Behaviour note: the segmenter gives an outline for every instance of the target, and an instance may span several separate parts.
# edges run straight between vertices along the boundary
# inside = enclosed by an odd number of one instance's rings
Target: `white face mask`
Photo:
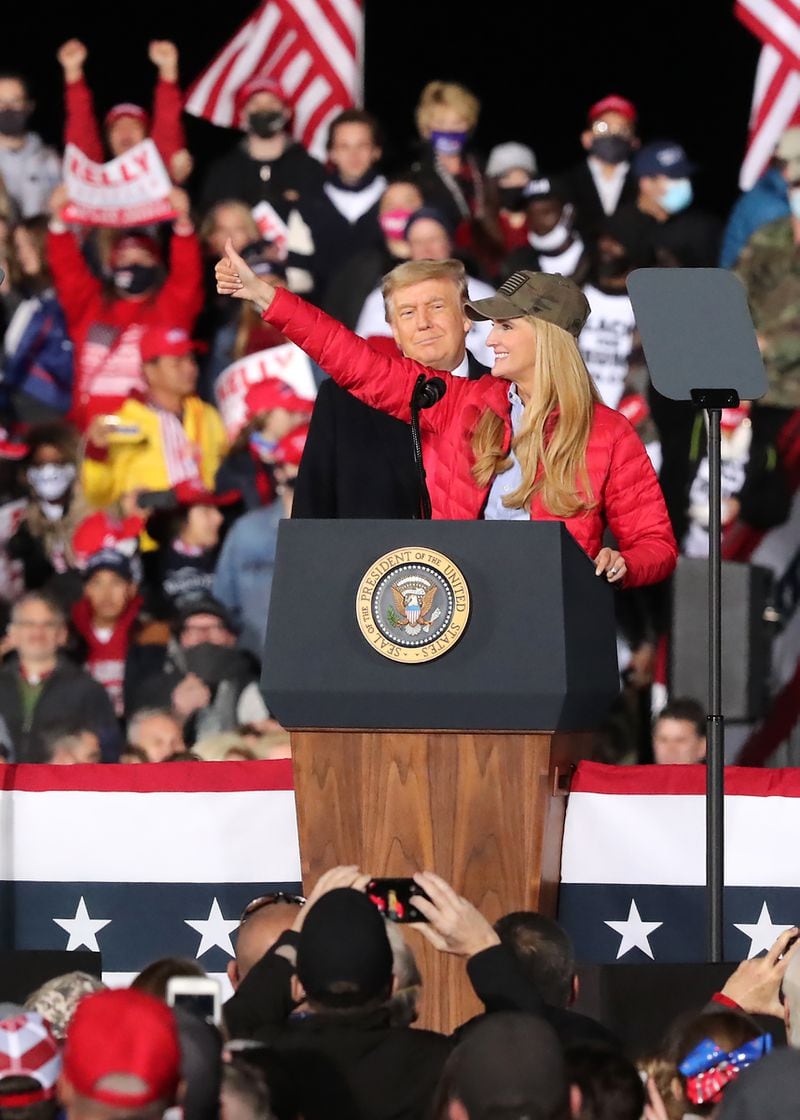
[[[529,230],[528,240],[532,248],[541,252],[553,252],[564,246],[572,231],[572,225],[573,207],[568,203],[564,208],[559,222],[546,234],[539,235]]]
[[[76,473],[74,464],[47,464],[37,467],[30,467],[26,473],[27,480],[37,497],[46,502],[55,502],[64,496],[74,480]]]

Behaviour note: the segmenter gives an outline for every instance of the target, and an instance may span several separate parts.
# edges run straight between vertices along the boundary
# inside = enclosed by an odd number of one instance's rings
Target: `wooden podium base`
[[[554,915],[557,899],[566,791],[571,763],[588,754],[590,735],[557,733],[295,730],[291,735],[303,884],[307,893],[323,871],[339,864],[355,864],[373,876],[409,876],[418,870],[432,870],[447,880],[491,921],[512,910],[533,909]],[[448,1033],[482,1009],[468,983],[464,960],[439,953],[414,930],[407,932],[425,980],[419,1025]]]

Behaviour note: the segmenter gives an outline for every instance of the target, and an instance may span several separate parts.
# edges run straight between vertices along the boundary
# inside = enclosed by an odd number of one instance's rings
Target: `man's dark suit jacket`
[[[330,378],[320,385],[296,482],[292,518],[384,518],[409,519],[419,515],[419,487],[413,459],[410,426],[359,401]],[[468,352],[469,378],[476,379],[489,371]]]
[[[581,234],[586,244],[594,242],[598,237],[606,218],[588,163],[585,159],[558,178],[564,201],[571,201],[575,207],[575,225]],[[638,192],[637,182],[629,169],[624,182],[615,212],[621,207],[636,200]]]

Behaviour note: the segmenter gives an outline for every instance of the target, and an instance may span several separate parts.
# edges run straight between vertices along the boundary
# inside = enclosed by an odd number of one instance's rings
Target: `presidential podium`
[[[323,871],[337,864],[355,864],[375,876],[408,876],[418,869],[436,870],[491,920],[519,908],[555,913],[566,793],[571,765],[588,752],[590,735],[618,690],[613,592],[560,522],[332,521],[295,520],[281,522],[265,645],[262,689],[273,714],[291,733],[302,874],[306,892]],[[424,1025],[448,1031],[480,1009],[466,978],[464,961],[435,951],[415,930],[409,934],[426,982],[422,1017]]]

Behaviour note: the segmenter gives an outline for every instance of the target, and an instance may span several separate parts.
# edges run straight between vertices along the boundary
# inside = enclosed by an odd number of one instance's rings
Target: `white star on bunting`
[[[215,896],[212,903],[208,918],[194,920],[184,919],[185,923],[201,935],[201,940],[196,955],[197,959],[210,949],[216,946],[224,950],[231,957],[235,956],[230,936],[230,933],[240,925],[238,919],[228,920],[224,918]]]
[[[762,951],[769,949],[779,935],[792,927],[791,925],[773,924],[766,901],[764,901],[757,923],[753,924],[738,924],[734,923],[735,927],[751,940],[747,959],[751,959],[756,956]]]
[[[110,923],[110,919],[104,920],[92,919],[87,910],[84,898],[81,895],[74,918],[51,919],[70,934],[66,948],[69,952],[84,947],[91,951],[98,952],[99,948],[96,934]]]
[[[649,943],[649,936],[656,930],[662,926],[663,922],[646,922],[642,920],[634,899],[632,898],[627,919],[616,921],[608,921],[604,923],[621,936],[621,940],[616,959],[619,959],[633,948],[638,948],[653,960],[654,955]]]

